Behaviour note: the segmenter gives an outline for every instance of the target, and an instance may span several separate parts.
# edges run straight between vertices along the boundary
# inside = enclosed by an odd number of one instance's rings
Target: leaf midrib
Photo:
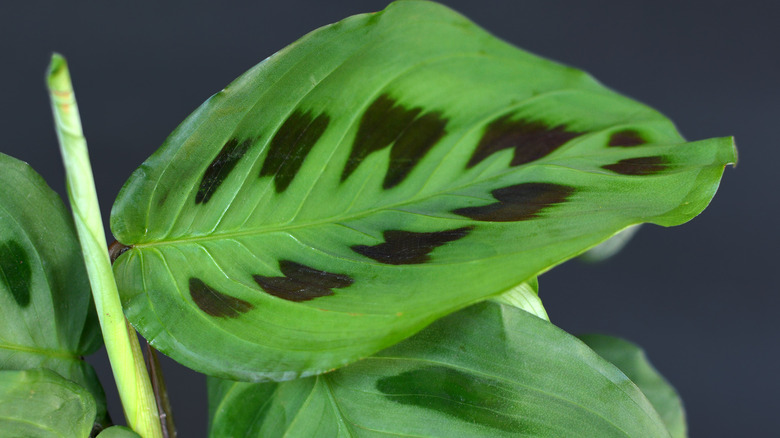
[[[54,358],[76,361],[80,362],[81,360],[77,354],[68,351],[27,346],[0,343],[0,350],[9,350],[15,352],[31,353],[32,354]]]
[[[356,220],[373,214],[377,212],[392,210],[399,207],[424,201],[428,199],[453,193],[479,183],[483,183],[500,178],[509,173],[513,173],[517,171],[516,167],[555,165],[548,162],[561,157],[560,154],[552,154],[555,156],[544,157],[533,162],[518,166],[511,166],[503,171],[478,181],[471,181],[467,183],[433,192],[423,196],[414,196],[392,204],[383,205],[355,213],[338,216],[332,216],[313,221],[304,222],[297,224],[289,222],[281,225],[271,226],[264,226],[244,231],[237,231],[215,232],[205,235],[172,239],[162,239],[131,245],[135,248],[153,247],[214,240],[229,240],[234,238],[279,232],[284,232],[292,230],[323,225],[334,224]],[[615,125],[590,132],[587,137],[594,135],[608,129],[614,129]],[[557,152],[564,153],[579,142],[576,141]],[[471,222],[467,219],[454,217],[450,219]],[[584,170],[566,166],[571,170],[580,171]]]

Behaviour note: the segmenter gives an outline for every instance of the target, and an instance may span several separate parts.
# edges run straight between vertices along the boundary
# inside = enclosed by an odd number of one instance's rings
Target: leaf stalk
[[[106,240],[87,148],[66,60],[56,52],[52,57],[47,76],[47,80],[58,139],[66,173],[68,195],[91,286],[108,355],[128,425],[144,438],[161,438],[162,434],[154,396],[136,333],[124,317],[118,292],[108,255]]]

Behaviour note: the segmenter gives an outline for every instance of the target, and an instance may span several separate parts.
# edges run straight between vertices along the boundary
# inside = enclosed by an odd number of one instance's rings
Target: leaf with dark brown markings
[[[302,112],[296,109],[286,120],[275,134],[270,144],[270,148],[260,172],[260,177],[273,176],[276,192],[283,192],[293,180],[308,154],[325,131],[329,123],[330,119],[328,115],[323,113],[315,117],[309,112]]]
[[[471,168],[496,153],[506,149],[514,149],[514,154],[511,162],[511,166],[517,166],[535,161],[548,155],[569,141],[583,134],[583,132],[570,131],[565,125],[548,126],[544,122],[521,119],[513,120],[512,115],[505,115],[492,122],[487,126],[466,167]]]
[[[353,251],[385,264],[397,265],[410,264],[421,264],[431,260],[430,253],[438,247],[465,237],[474,227],[463,227],[456,229],[433,232],[414,232],[398,230],[389,230],[382,232],[385,242],[374,246],[362,245],[357,245],[350,247]]]
[[[221,293],[194,276],[189,282],[189,287],[190,295],[194,303],[204,312],[211,316],[220,317],[236,318],[252,309],[253,305],[246,301]]]
[[[669,165],[669,161],[665,157],[659,156],[650,156],[646,157],[641,157],[622,159],[616,163],[602,166],[603,169],[609,170],[622,175],[643,176],[652,175],[663,171],[667,169]]]
[[[195,199],[195,204],[207,203],[215,192],[230,173],[238,162],[244,155],[251,144],[251,140],[245,140],[239,143],[236,139],[232,139],[224,144],[222,149],[206,170],[201,180]]]
[[[498,202],[482,206],[460,208],[452,211],[456,214],[480,221],[502,222],[521,221],[538,218],[542,211],[557,204],[565,202],[568,197],[575,192],[575,188],[562,185],[547,183],[523,183],[494,190],[491,193]]]
[[[444,136],[446,123],[439,112],[433,112],[422,115],[411,123],[396,140],[391,149],[388,171],[383,183],[383,188],[388,189],[400,184],[411,171],[417,163],[423,159],[428,151]]]
[[[284,275],[283,277],[273,277],[253,275],[255,282],[266,292],[276,297],[295,302],[306,301],[333,294],[332,288],[344,288],[350,286],[354,281],[350,276],[342,274],[338,274],[317,270],[308,266],[287,260],[280,260],[280,269]]]
[[[413,168],[444,135],[447,122],[439,111],[424,113],[421,107],[406,108],[388,95],[383,93],[369,107],[362,116],[358,131],[349,156],[341,176],[342,181],[346,180],[359,165],[370,155],[391,145],[389,165],[383,184],[384,189],[388,189],[400,184]]]
[[[629,129],[618,131],[612,134],[609,139],[608,146],[613,147],[632,147],[648,143],[637,130]]]
[[[117,259],[114,268],[128,320],[163,353],[200,372],[242,380],[284,379],[322,373],[370,355],[416,333],[432,321],[478,301],[502,293],[601,242],[625,228],[643,221],[674,226],[695,217],[713,196],[725,164],[736,159],[731,138],[686,143],[664,116],[612,91],[580,71],[542,59],[503,43],[460,15],[434,2],[402,1],[374,14],[360,15],[317,30],[248,71],[192,114],[126,184],[112,209],[112,232],[130,249]],[[666,157],[675,167],[660,178],[618,173],[601,168],[645,155]],[[216,189],[202,189],[211,195],[206,206],[191,202],[206,175],[224,176],[244,139],[254,140]],[[660,163],[633,164],[632,170],[654,171]],[[194,297],[188,296],[191,278],[200,280]],[[639,136],[648,143],[625,147],[608,147],[609,143],[637,144]],[[204,319],[204,311],[224,316]],[[211,163],[222,153],[221,167]]]

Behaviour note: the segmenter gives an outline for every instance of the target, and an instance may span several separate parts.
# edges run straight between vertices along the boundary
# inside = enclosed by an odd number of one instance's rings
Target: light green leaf
[[[23,371],[0,371],[0,431],[3,437],[36,437],[85,438],[90,435],[96,415],[96,405],[91,393],[79,385],[51,371],[44,369],[32,369]]]
[[[113,426],[104,430],[96,436],[99,438],[141,438],[141,436],[136,433],[131,429],[123,426]]]
[[[581,255],[579,258],[587,262],[599,262],[607,259],[613,256],[622,250],[639,230],[642,225],[633,225],[620,231],[607,240],[590,249]]]
[[[538,279],[534,278],[529,281],[519,285],[493,298],[497,302],[513,306],[524,310],[545,320],[549,321],[549,318],[538,294],[539,288]]]
[[[541,437],[668,437],[662,421],[638,388],[624,375],[577,339],[545,321],[517,308],[492,302],[484,302],[443,318],[411,338],[371,357],[328,374],[282,383],[246,383],[209,378],[210,416],[210,436],[277,437],[397,436],[464,437],[534,436]]]
[[[358,15],[315,31],[253,68],[210,99],[179,126],[160,149],[130,177],[113,207],[111,223],[115,238],[131,247],[113,265],[127,316],[156,349],[198,371],[239,380],[284,379],[323,372],[371,354],[404,339],[444,315],[511,288],[605,240],[621,229],[643,221],[672,226],[691,219],[707,205],[716,190],[725,165],[736,160],[732,138],[685,143],[668,119],[653,110],[610,91],[583,72],[547,61],[505,44],[454,12],[433,2],[402,1],[374,14]]]
[[[687,438],[687,428],[682,401],[675,390],[658,372],[650,363],[643,350],[634,344],[624,340],[606,335],[589,334],[578,336],[581,340],[602,357],[616,366],[637,385],[654,407],[659,414],[673,438]]]

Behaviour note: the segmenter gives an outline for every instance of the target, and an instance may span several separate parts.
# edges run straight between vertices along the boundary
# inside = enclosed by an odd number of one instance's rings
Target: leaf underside
[[[106,414],[105,397],[94,369],[81,358],[93,352],[103,343],[96,315],[91,303],[90,288],[80,248],[70,214],[59,197],[32,168],[25,163],[0,153],[0,370],[48,369],[88,389],[97,404],[98,421],[103,421]]]
[[[699,213],[713,197],[725,164],[735,160],[731,138],[685,143],[670,121],[655,111],[608,90],[585,73],[537,57],[503,43],[453,11],[431,2],[403,1],[377,13],[354,16],[315,31],[251,69],[196,110],[129,179],[113,207],[110,226],[118,241],[133,247],[118,258],[114,268],[128,319],[157,349],[197,371],[239,380],[288,379],[327,371],[366,356],[406,338],[442,316],[513,287],[636,223],[681,224]]]
[[[361,437],[365,436],[486,437],[513,436],[560,437],[668,437],[663,423],[639,389],[616,368],[601,358],[577,339],[545,321],[519,309],[486,301],[441,319],[411,338],[373,356],[328,374],[288,382],[250,383],[209,378],[210,436],[277,437]]]

